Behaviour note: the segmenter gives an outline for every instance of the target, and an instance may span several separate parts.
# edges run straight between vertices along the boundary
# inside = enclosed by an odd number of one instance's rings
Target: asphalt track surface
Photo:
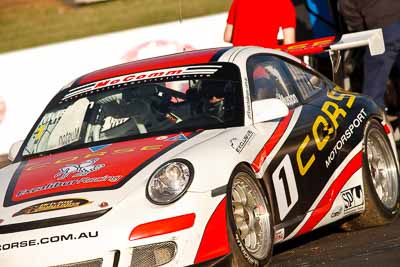
[[[313,266],[338,266],[342,267],[349,266],[359,266],[368,267],[376,266],[385,267],[400,266],[400,220],[398,217],[397,220],[391,224],[379,227],[372,228],[351,232],[345,232],[340,230],[338,226],[328,226],[298,238],[279,245],[275,246],[271,266],[275,267],[280,266],[284,267],[289,266],[300,266],[304,267]]]

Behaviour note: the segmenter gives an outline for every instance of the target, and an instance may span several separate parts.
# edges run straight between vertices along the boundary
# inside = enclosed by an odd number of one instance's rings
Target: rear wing
[[[364,46],[368,46],[371,55],[374,56],[382,54],[385,52],[385,47],[382,30],[380,29],[376,29],[367,31],[345,34],[338,40],[334,36],[311,40],[283,46],[277,47],[277,49],[286,52],[295,56],[304,56],[304,61],[308,62],[308,56],[321,53],[328,52],[332,66],[332,80],[341,86],[346,90],[350,90],[351,85],[350,82],[350,77],[348,73],[344,73],[343,68],[341,65],[342,54],[347,54],[340,51]]]
[[[385,53],[385,48],[382,30],[380,29],[376,29],[374,30],[364,31],[355,33],[345,34],[338,40],[334,36],[322,38],[299,42],[293,44],[280,46],[275,49],[280,50],[286,52],[295,56],[307,56],[326,52],[335,51],[339,51],[364,46],[368,46],[371,54],[373,56]]]

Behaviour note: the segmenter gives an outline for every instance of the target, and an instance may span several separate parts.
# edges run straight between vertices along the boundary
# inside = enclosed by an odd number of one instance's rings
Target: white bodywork
[[[300,64],[299,59],[275,50],[250,47],[245,48],[232,48],[218,60],[224,62],[233,62],[241,68],[244,103],[245,122],[243,127],[202,131],[203,132],[177,146],[153,161],[139,172],[123,186],[118,189],[69,194],[31,201],[0,209],[0,226],[47,219],[51,217],[60,217],[112,208],[109,212],[93,220],[12,233],[0,234],[0,266],[15,267],[28,266],[32,267],[52,266],[103,258],[103,267],[112,267],[117,250],[120,254],[118,266],[130,266],[132,247],[168,241],[174,241],[177,245],[177,253],[169,265],[174,266],[183,266],[193,264],[206,226],[215,209],[225,197],[225,193],[212,196],[212,190],[226,186],[235,167],[241,163],[251,165],[260,150],[274,132],[278,125],[277,121],[253,124],[249,85],[246,69],[246,62],[249,56],[258,53],[268,53],[290,58]],[[185,159],[192,163],[195,171],[194,179],[187,193],[178,201],[172,204],[163,206],[153,204],[145,197],[145,189],[149,177],[162,163],[175,158]],[[179,231],[132,241],[128,240],[130,233],[136,226],[154,221],[192,213],[195,213],[195,221],[192,227]],[[79,207],[18,216],[12,216],[25,207],[49,201],[69,198],[77,198],[89,200],[90,204]],[[255,175],[260,179],[274,156],[278,151],[292,130],[302,111],[301,106],[296,109],[282,138]],[[15,163],[0,170],[0,196],[4,196],[14,172],[21,163]],[[345,203],[338,197],[327,217],[323,219],[317,227],[324,225],[345,216],[342,212],[335,214]],[[360,170],[345,184],[344,190],[363,184]],[[237,147],[249,132],[252,136],[238,152]],[[292,238],[298,232],[294,231],[292,235],[278,238],[275,243]],[[361,143],[352,153],[358,153],[361,149]],[[362,212],[364,208],[363,204],[354,212]],[[277,118],[282,116],[282,111],[278,111]],[[285,193],[276,191],[276,195]],[[272,107],[270,113],[275,114]],[[317,202],[310,210],[310,214]],[[335,179],[336,172],[331,180]],[[307,220],[308,213],[303,222]],[[352,159],[350,154],[348,160]]]

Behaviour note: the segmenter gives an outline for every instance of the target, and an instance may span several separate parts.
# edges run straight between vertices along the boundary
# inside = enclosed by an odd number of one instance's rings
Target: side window
[[[285,62],[284,64],[286,65],[293,79],[296,84],[303,99],[306,100],[319,92],[323,90],[328,90],[328,85],[324,79],[317,75],[305,69],[289,63]]]
[[[296,106],[299,102],[294,92],[289,78],[281,60],[271,55],[257,55],[250,57],[247,63],[247,70],[248,74],[252,101],[270,98],[277,98],[282,100],[290,108]]]

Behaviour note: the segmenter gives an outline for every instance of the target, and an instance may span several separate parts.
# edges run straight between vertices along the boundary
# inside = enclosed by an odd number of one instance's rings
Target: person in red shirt
[[[233,0],[232,4],[230,8],[224,35],[224,41],[232,43],[235,46],[246,46],[248,45],[266,47],[276,47],[278,43],[277,37],[280,27],[282,27],[283,33],[283,40],[284,44],[295,43],[296,12],[291,0]]]

